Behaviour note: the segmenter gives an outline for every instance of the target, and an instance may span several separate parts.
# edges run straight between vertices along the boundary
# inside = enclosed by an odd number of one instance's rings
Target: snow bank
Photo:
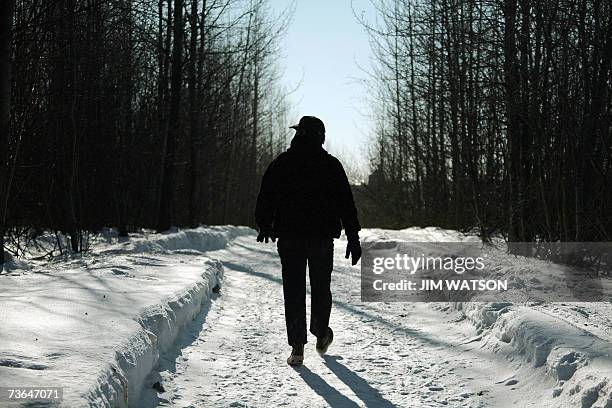
[[[26,262],[22,260],[15,258],[11,253],[4,251],[5,260],[5,264],[0,265],[0,273],[10,273],[14,271],[22,270],[26,270],[30,269],[30,265]]]
[[[250,229],[242,227],[228,227],[201,228],[164,234],[143,234],[125,242],[106,241],[98,243],[90,254],[32,266],[30,270],[20,269],[0,277],[0,328],[0,386],[63,386],[64,403],[71,406],[126,407],[137,402],[147,375],[156,364],[160,354],[172,346],[180,329],[195,316],[208,301],[223,272],[221,264],[206,257],[203,252],[224,247],[236,236],[254,233]]]
[[[131,235],[129,241],[121,241],[120,237],[108,236],[108,245],[99,245],[93,252],[103,255],[112,254],[130,254],[147,252],[160,253],[179,252],[187,254],[215,250],[223,248],[233,239],[239,236],[252,234],[253,230],[247,227],[233,226],[212,226],[208,227],[199,227],[194,229],[178,230],[162,234],[148,233],[137,234]]]
[[[550,395],[552,399],[551,406],[560,407],[588,407],[612,408],[612,337],[609,332],[612,307],[611,302],[479,302],[477,295],[472,302],[454,303],[455,308],[463,312],[482,334],[482,347],[513,361],[525,360],[533,369],[542,369],[555,384]],[[507,255],[504,246],[489,252],[490,269],[496,272],[498,278],[519,276],[518,282],[553,282],[547,275],[554,270],[553,276],[564,276],[558,271],[566,271],[565,275],[578,275],[568,266],[555,264],[542,260],[525,261],[524,257]],[[552,290],[545,283],[541,291]],[[516,295],[520,295],[523,290],[515,287]]]
[[[542,406],[596,408],[612,408],[612,334],[610,330],[612,315],[612,302],[572,303],[541,303],[479,302],[477,296],[473,302],[456,302],[451,305],[462,313],[478,328],[481,347],[511,361],[524,361],[534,369],[545,371],[553,384],[549,402],[542,401]],[[454,231],[431,227],[427,228],[411,228],[399,231],[381,230],[370,230],[365,233],[364,241],[377,240],[392,240],[436,242],[475,242],[479,238]],[[488,261],[500,277],[519,274],[527,280],[533,272],[520,266],[517,258],[506,254],[505,247],[501,246]],[[544,261],[533,261],[541,263],[539,272],[544,272],[552,266]],[[435,308],[445,309],[437,304]],[[554,268],[570,268],[558,266]]]
[[[114,364],[108,366],[99,374],[97,383],[93,389],[88,390],[84,396],[90,406],[97,407],[110,406],[126,406],[138,401],[146,377],[155,366],[160,354],[171,347],[180,329],[197,315],[205,303],[209,301],[212,290],[222,277],[222,265],[207,259],[205,266],[209,268],[201,275],[202,279],[195,281],[191,286],[164,299],[159,303],[145,307],[143,311],[138,315],[137,320],[141,328],[124,343],[124,347],[116,351]]]
[[[558,401],[554,406],[566,406],[587,408],[591,407],[608,408],[612,407],[612,343],[607,339],[599,337],[593,333],[553,315],[546,313],[546,309],[537,310],[532,306],[504,303],[471,302],[454,304],[480,329],[482,336],[482,347],[511,360],[524,360],[534,368],[542,368],[555,383],[550,396]]]

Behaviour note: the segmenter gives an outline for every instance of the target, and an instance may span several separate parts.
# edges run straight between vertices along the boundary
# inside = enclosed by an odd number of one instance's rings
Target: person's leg
[[[306,253],[302,245],[298,240],[286,238],[279,238],[277,246],[282,266],[283,290],[287,336],[289,345],[293,346],[307,343],[306,322],[306,292],[305,288],[306,266]]]
[[[333,268],[333,238],[313,239],[308,256],[308,262],[311,291],[311,307],[310,332],[316,336],[321,337],[325,335],[329,324],[332,302],[332,297],[330,287],[331,279],[331,275]]]

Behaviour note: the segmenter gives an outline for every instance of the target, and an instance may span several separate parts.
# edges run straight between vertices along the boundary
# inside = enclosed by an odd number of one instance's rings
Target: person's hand
[[[270,229],[264,228],[265,229],[261,229],[257,237],[257,242],[263,242],[268,243],[271,238],[272,242],[276,242],[276,238]]]
[[[348,259],[350,254],[351,257],[352,265],[356,265],[360,258],[361,258],[362,252],[362,251],[359,240],[349,240],[347,244],[346,253],[345,258]]]

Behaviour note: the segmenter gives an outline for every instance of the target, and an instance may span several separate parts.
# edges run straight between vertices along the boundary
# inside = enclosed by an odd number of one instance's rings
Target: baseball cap
[[[298,124],[289,127],[297,130],[299,128],[308,131],[312,131],[319,132],[323,134],[325,133],[325,128],[323,122],[319,118],[312,116],[303,116],[300,120]]]

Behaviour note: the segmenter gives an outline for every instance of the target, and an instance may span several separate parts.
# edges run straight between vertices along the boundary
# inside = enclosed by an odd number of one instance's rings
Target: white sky
[[[296,116],[290,120],[295,123],[304,115],[313,115],[322,119],[326,127],[326,148],[332,153],[339,153],[343,163],[363,168],[367,166],[367,146],[371,125],[365,114],[370,112],[365,88],[359,81],[367,76],[359,67],[368,68],[370,64],[370,48],[367,33],[357,21],[352,9],[369,20],[374,20],[374,10],[369,0],[295,0],[295,11],[281,48],[283,55],[279,65],[284,73],[282,80],[288,90],[300,86],[290,97]],[[277,13],[291,6],[292,0],[270,0],[270,4]]]

